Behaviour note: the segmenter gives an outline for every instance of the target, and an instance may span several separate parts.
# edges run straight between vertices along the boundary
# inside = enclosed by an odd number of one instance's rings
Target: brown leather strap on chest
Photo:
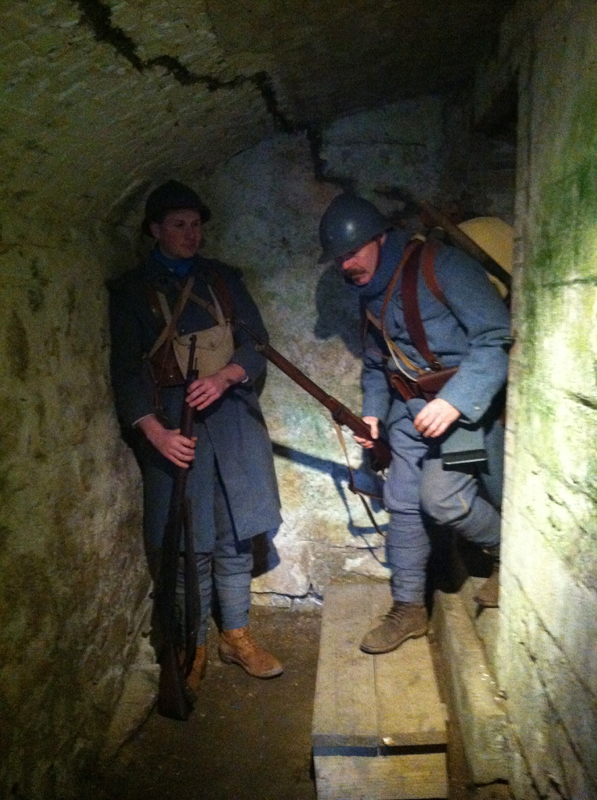
[[[218,303],[227,322],[233,321],[233,308],[232,297],[225,281],[220,275],[215,275],[213,279],[208,284],[212,291]],[[190,297],[191,300],[202,307],[219,323],[220,318],[213,304],[204,300],[191,292]]]
[[[173,341],[176,331],[176,326],[189,299],[204,307],[219,325],[221,316],[212,303],[204,300],[193,293],[194,277],[190,275],[182,286],[178,284],[180,293],[169,319],[166,318],[156,287],[148,284],[145,288],[146,299],[160,332],[147,356],[152,376],[157,387],[180,385],[184,380],[174,352]],[[226,320],[230,320],[232,316],[232,299],[225,281],[217,273],[209,284]],[[156,406],[160,406],[160,400],[156,397]]]
[[[421,254],[421,268],[424,279],[428,288],[436,298],[440,302],[444,305],[448,305],[447,301],[438,283],[434,267],[435,257],[440,247],[439,242],[432,240],[426,242]]]
[[[146,287],[146,295],[151,310],[154,317],[162,327],[160,334],[152,347],[148,355],[150,359],[164,343],[171,340],[176,332],[176,326],[190,296],[194,281],[194,277],[190,276],[185,283],[178,298],[169,321],[165,319],[155,287],[148,285]]]
[[[408,265],[413,263],[418,266],[419,255],[423,245],[421,241],[415,240],[411,240],[407,245],[400,261],[386,289],[381,312],[381,329],[383,337],[387,341],[388,337],[385,323],[386,311],[398,279]]]
[[[426,266],[426,281],[431,291],[437,296],[436,292],[429,286],[430,276],[438,293],[443,297],[435,276],[433,266],[435,253],[437,249],[437,242],[425,243],[422,249],[421,258],[409,258],[402,269],[402,294],[403,310],[405,325],[412,342],[417,350],[425,359],[433,371],[443,369],[443,365],[439,358],[430,351],[428,344],[426,334],[421,317],[418,299],[418,275],[421,260]]]
[[[221,275],[216,274],[211,282],[212,288],[220,305],[226,320],[233,320],[233,303],[231,294],[227,284]]]
[[[182,287],[177,284],[181,290],[180,294],[169,321],[166,321],[158,296],[158,292],[154,286],[149,285],[145,287],[146,296],[151,312],[161,328],[161,332],[150,353],[150,357],[167,338],[172,338],[176,330],[176,325],[189,299],[207,310],[215,320],[220,321],[213,305],[199,297],[191,291],[195,280],[191,275]],[[210,284],[226,320],[230,321],[233,317],[233,306],[231,294],[225,281],[220,275],[215,275]]]

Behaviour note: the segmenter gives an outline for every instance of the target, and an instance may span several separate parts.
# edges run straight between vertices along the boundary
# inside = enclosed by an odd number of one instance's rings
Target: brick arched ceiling
[[[2,90],[0,101],[0,179],[5,202],[26,201],[42,213],[52,207],[104,215],[145,191],[148,182],[170,174],[195,176],[278,130],[305,131],[316,149],[320,127],[331,119],[407,95],[443,91],[469,80],[479,59],[494,47],[498,26],[511,0],[301,0],[10,0],[0,10]]]

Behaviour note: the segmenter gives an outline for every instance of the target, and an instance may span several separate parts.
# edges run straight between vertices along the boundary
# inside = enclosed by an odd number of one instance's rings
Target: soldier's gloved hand
[[[414,426],[423,436],[435,438],[444,434],[447,430],[461,415],[460,411],[446,401],[440,398],[435,398],[425,405],[423,409],[418,413],[414,420]]]
[[[378,438],[379,434],[379,419],[371,416],[366,416],[361,419],[369,426],[371,433],[371,438],[374,440]],[[353,433],[353,437],[358,444],[367,449],[374,447],[372,441],[359,436]]]

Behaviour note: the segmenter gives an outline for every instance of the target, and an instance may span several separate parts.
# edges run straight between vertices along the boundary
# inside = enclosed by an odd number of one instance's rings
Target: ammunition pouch
[[[459,367],[452,367],[423,373],[414,378],[407,377],[404,373],[392,370],[388,370],[387,375],[392,386],[403,398],[406,401],[416,398],[421,398],[427,401],[432,400],[448,381],[457,371]]]

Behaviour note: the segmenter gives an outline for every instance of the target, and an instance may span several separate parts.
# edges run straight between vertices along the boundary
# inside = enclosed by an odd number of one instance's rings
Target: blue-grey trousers
[[[495,548],[500,542],[500,512],[503,476],[504,428],[498,420],[492,420],[485,432],[485,445],[489,459],[484,470],[475,473],[443,467],[436,441],[421,436],[414,427],[413,420],[422,404],[418,404],[388,426],[392,458],[384,488],[384,503],[390,514],[386,544],[386,558],[391,571],[391,590],[394,601],[424,603],[424,598],[427,564],[430,552],[430,540],[424,522],[424,514],[435,522],[457,532],[466,539],[484,548]]]
[[[200,609],[200,619],[198,629],[197,644],[204,644],[206,637],[214,595],[219,608],[222,630],[230,630],[247,626],[249,621],[250,599],[250,592],[253,564],[252,539],[239,541],[236,536],[228,503],[221,478],[218,471],[214,492],[214,512],[216,527],[216,538],[213,552],[196,552],[195,556],[198,578]],[[179,575],[177,593],[179,606],[184,608],[184,574],[181,568]]]

